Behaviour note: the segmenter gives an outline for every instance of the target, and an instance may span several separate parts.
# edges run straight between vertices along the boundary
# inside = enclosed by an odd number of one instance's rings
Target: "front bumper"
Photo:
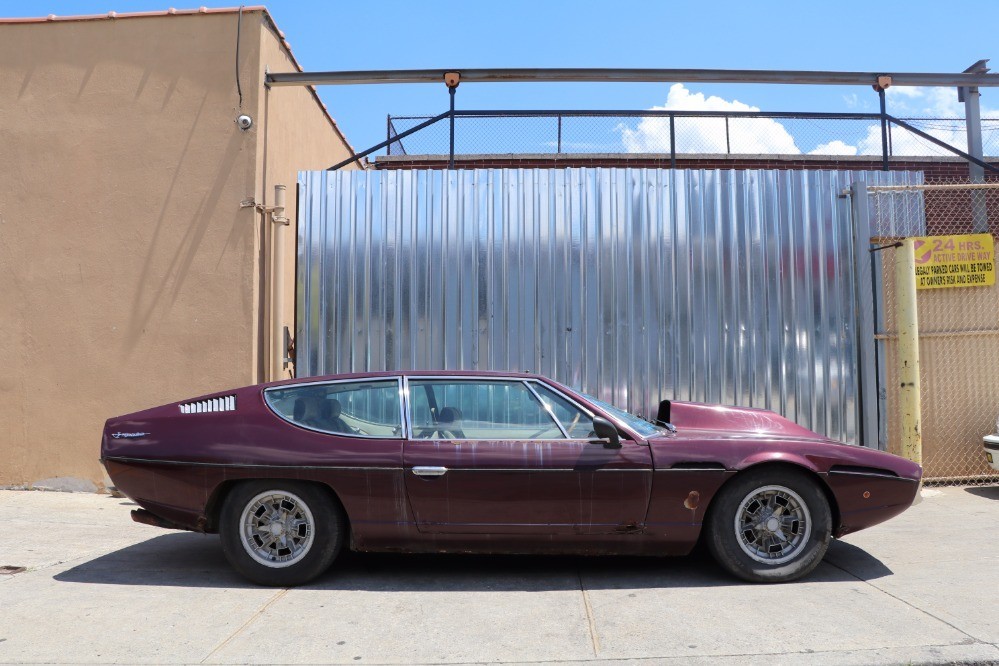
[[[995,434],[991,435],[988,435],[983,438],[983,444],[987,461],[994,470],[999,471],[999,434]]]

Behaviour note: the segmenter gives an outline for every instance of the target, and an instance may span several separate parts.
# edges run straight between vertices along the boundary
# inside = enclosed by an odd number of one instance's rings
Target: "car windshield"
[[[607,412],[616,419],[620,421],[638,433],[643,437],[649,437],[658,435],[667,431],[665,429],[642,418],[629,413],[621,409],[587,394],[583,393],[581,395],[594,404]]]

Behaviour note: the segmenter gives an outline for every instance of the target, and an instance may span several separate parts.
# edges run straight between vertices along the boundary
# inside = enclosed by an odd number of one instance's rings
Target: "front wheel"
[[[289,481],[254,481],[241,484],[232,490],[224,502],[220,516],[219,531],[224,554],[232,566],[241,574],[257,584],[284,587],[305,584],[328,569],[342,546],[345,524],[341,511],[329,495],[317,486]]]
[[[803,577],[816,568],[824,556],[831,537],[832,520],[829,504],[822,490],[806,473],[795,470],[776,468],[761,468],[742,473],[722,489],[712,504],[708,519],[707,545],[717,562],[734,575],[751,582],[786,582]]]

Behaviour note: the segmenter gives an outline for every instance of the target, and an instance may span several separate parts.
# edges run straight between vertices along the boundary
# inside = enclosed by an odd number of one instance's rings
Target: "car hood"
[[[711,431],[725,437],[748,437],[787,438],[828,442],[833,441],[793,422],[772,411],[754,408],[734,407],[688,402],[671,402],[671,422],[680,431],[698,430]]]

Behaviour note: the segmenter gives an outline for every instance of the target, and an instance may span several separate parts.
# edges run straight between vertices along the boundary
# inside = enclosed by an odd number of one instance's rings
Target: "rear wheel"
[[[224,553],[231,565],[241,574],[255,583],[273,586],[294,586],[308,582],[328,569],[342,546],[345,527],[342,511],[323,489],[313,485],[290,481],[263,481],[242,483],[229,493],[222,507],[219,530]]]
[[[751,582],[785,582],[803,577],[816,568],[824,556],[831,537],[831,511],[824,493],[807,474],[792,469],[773,467],[744,472],[723,488],[712,504],[708,521],[707,545],[715,559],[732,574]]]

